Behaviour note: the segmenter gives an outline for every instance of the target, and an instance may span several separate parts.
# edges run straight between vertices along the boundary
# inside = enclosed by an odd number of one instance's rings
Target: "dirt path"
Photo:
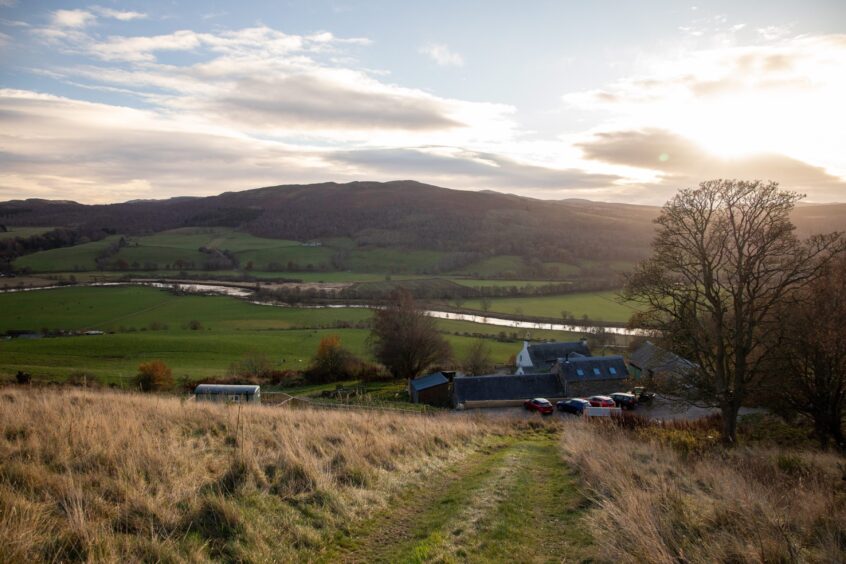
[[[512,439],[501,445],[483,450],[454,468],[434,478],[415,491],[406,493],[393,503],[389,511],[370,520],[343,539],[338,550],[326,560],[351,562],[471,562],[513,560],[521,562],[543,562],[582,561],[591,559],[591,542],[582,520],[584,503],[576,488],[574,478],[561,458],[555,436],[536,436],[528,438]]]

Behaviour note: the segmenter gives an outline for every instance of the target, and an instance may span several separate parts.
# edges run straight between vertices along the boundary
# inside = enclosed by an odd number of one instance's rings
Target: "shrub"
[[[149,362],[140,364],[136,378],[136,383],[144,392],[171,390],[174,386],[174,381],[171,370],[162,360],[156,360]]]
[[[351,378],[358,362],[353,355],[342,346],[340,339],[337,335],[328,335],[321,339],[311,365],[306,375],[308,380],[314,383],[328,383]]]
[[[30,384],[32,380],[31,374],[19,370],[16,374],[16,382],[21,385]]]
[[[193,331],[200,330],[202,329],[202,325],[200,321],[196,320],[190,320],[188,324],[188,328]]]

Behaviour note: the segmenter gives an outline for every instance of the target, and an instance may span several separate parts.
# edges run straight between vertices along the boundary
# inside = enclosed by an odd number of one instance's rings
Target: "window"
[[[615,367],[609,367],[609,373],[612,375],[616,375],[617,373],[617,371]]]
[[[583,369],[579,368],[576,371],[577,375],[581,377],[585,376],[584,375],[584,373]]]
[[[600,376],[601,374],[600,369],[596,367],[594,367],[593,370],[594,375],[596,376]]]

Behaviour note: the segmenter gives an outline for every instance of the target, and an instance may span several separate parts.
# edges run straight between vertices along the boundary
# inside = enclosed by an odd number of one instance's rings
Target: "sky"
[[[687,2],[663,0],[521,1],[238,1],[69,2],[0,0],[0,200],[42,198],[95,203],[211,194],[281,184],[410,179],[456,189],[500,191],[546,199],[578,198],[660,205],[676,191],[715,177],[773,180],[817,203],[846,200],[846,1]]]

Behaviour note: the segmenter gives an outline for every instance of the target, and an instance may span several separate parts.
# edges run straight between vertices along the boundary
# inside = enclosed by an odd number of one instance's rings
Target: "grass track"
[[[340,540],[337,550],[327,555],[325,561],[370,562],[415,562],[500,561],[508,559],[524,562],[582,561],[591,559],[591,538],[581,520],[584,510],[584,499],[577,490],[575,479],[561,457],[554,434],[537,435],[531,437],[509,438],[494,446],[482,450],[460,466],[439,475],[416,490],[408,491],[394,501],[388,511],[372,519]]]

